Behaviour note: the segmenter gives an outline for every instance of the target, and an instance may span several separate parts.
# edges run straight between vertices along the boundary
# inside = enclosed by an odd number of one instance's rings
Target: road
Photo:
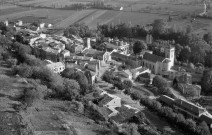
[[[145,85],[137,82],[132,82],[135,84],[133,85],[134,87],[135,88],[138,90],[143,91],[148,94],[146,95],[148,96],[155,96],[153,93],[144,87],[142,86]]]

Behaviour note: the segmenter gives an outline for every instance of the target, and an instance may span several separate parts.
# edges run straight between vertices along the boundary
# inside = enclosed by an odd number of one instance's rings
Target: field
[[[23,17],[31,16],[40,17],[44,18],[39,20],[41,21],[54,24],[55,27],[65,28],[74,23],[84,23],[93,29],[96,29],[97,24],[115,24],[126,23],[132,25],[143,25],[150,24],[156,19],[163,18],[168,19],[170,14],[174,20],[169,25],[175,25],[184,29],[188,25],[192,25],[196,33],[201,34],[207,31],[212,31],[212,20],[202,19],[197,19],[197,17],[195,22],[191,23],[192,18],[188,16],[202,12],[203,8],[202,3],[191,0],[136,0],[131,1],[129,0],[105,0],[105,5],[111,5],[119,7],[123,6],[125,11],[105,10],[97,9],[73,10],[65,10],[57,9],[76,3],[82,3],[87,4],[93,2],[93,0],[38,0],[31,0],[27,1],[19,2],[18,4],[29,6],[34,6],[37,8],[23,7],[15,6],[8,3],[0,6],[0,20],[11,19],[23,19]],[[208,14],[212,14],[212,10],[208,10]],[[185,15],[185,18],[181,17]],[[47,8],[51,7],[52,9]]]

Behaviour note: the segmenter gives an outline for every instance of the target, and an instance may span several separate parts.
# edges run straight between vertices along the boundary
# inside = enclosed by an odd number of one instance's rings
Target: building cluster
[[[187,116],[196,120],[200,122],[204,121],[210,126],[208,127],[212,127],[212,115],[206,110],[207,109],[202,107],[198,104],[195,104],[190,102],[186,100],[180,99],[174,99],[165,95],[162,95],[158,100],[167,105],[172,107],[176,110],[180,111],[181,112]]]
[[[33,50],[34,55],[38,57],[46,62],[46,66],[51,70],[56,73],[60,73],[67,68],[74,68],[79,71],[84,71],[82,72],[91,71],[92,81],[93,84],[98,76],[99,78],[102,73],[102,70],[106,65],[111,63],[120,62],[125,63],[130,62],[138,66],[130,70],[126,70],[126,72],[130,78],[135,80],[139,75],[146,73],[150,73],[163,76],[167,78],[172,80],[176,78],[178,79],[178,87],[182,93],[186,93],[189,89],[193,90],[196,86],[198,92],[197,96],[199,97],[201,88],[195,85],[194,87],[192,84],[192,76],[183,70],[178,68],[174,65],[175,57],[175,47],[171,45],[175,42],[171,41],[159,41],[159,45],[155,48],[164,55],[160,55],[153,54],[153,51],[145,50],[138,57],[130,53],[129,48],[130,48],[130,44],[121,40],[107,38],[109,39],[98,46],[102,48],[101,51],[92,48],[91,42],[96,42],[95,38],[83,38],[73,35],[69,38],[59,35],[47,34],[44,32],[46,28],[50,28],[53,26],[51,24],[47,24],[41,23],[37,26],[29,24],[25,24],[21,21],[19,21],[13,25],[15,26],[17,32],[24,33],[20,35],[26,40]],[[123,122],[122,116],[125,115],[120,112],[128,112],[131,116],[135,115],[139,110],[128,105],[122,105],[119,97],[107,93],[103,93],[102,96],[104,97],[99,103],[99,105],[108,108],[110,111],[109,117],[116,122],[119,123]],[[191,116],[200,120],[204,119],[209,125],[212,118],[205,109],[201,107],[180,99],[175,100],[170,98],[166,96],[161,96],[160,100],[167,104],[172,105],[173,104],[176,109],[182,111]],[[148,44],[152,44],[152,36],[148,34],[147,41]],[[9,25],[8,21],[3,22],[8,26]]]
[[[120,125],[131,118],[137,115],[140,111],[140,110],[136,108],[126,104],[124,104],[121,102],[121,98],[117,96],[110,94],[104,91],[101,94],[101,98],[97,103],[99,107],[101,107],[106,108],[107,112],[106,114],[109,119],[116,124]]]

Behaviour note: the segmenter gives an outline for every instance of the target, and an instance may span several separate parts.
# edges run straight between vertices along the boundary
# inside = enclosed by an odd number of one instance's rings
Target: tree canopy
[[[133,50],[134,54],[138,54],[144,50],[148,49],[147,48],[147,46],[145,42],[143,41],[136,41],[133,46]]]

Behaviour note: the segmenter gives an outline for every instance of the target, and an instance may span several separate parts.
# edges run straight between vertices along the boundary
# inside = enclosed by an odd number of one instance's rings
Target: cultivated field
[[[56,27],[60,27],[65,28],[74,23],[84,23],[90,27],[90,28],[95,29],[98,24],[112,24],[127,23],[133,25],[143,25],[150,24],[156,19],[163,18],[168,19],[170,14],[174,20],[169,25],[175,25],[184,29],[187,25],[192,25],[195,32],[201,34],[207,31],[212,31],[212,20],[202,19],[197,19],[192,24],[191,22],[192,18],[189,15],[197,14],[203,11],[203,6],[201,1],[187,0],[104,0],[105,5],[111,5],[119,7],[123,6],[125,11],[106,10],[96,9],[74,10],[65,10],[57,9],[76,3],[83,3],[85,4],[93,2],[93,0],[39,0],[32,0],[28,1],[19,2],[18,4],[25,5],[29,5],[34,6],[40,8],[21,7],[10,5],[8,3],[0,6],[0,20],[11,19],[23,19],[23,17],[27,16],[46,17],[40,20],[41,21],[51,23]],[[212,10],[208,10],[208,14],[212,14]],[[49,7],[55,7],[55,9],[46,9]],[[39,7],[48,7],[46,8],[41,8]]]

